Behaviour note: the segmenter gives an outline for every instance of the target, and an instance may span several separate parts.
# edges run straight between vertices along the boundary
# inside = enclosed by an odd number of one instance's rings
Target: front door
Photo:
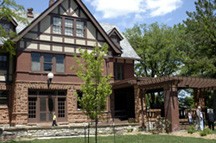
[[[39,110],[40,114],[40,122],[44,122],[51,121],[52,119],[52,113],[55,112],[56,112],[55,109],[55,98],[47,96],[42,97],[38,98],[40,99],[40,112]]]
[[[40,91],[33,90],[29,91],[29,112],[28,118],[29,116],[29,122],[51,122],[52,120],[52,115],[54,111],[55,113],[58,121],[66,121],[66,90],[62,91],[63,90],[58,91],[60,90],[44,90]]]

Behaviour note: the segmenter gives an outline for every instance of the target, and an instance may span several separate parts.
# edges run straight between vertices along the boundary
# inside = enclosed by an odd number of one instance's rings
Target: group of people
[[[193,119],[193,115],[191,111],[191,109],[188,113],[188,120],[189,124],[197,123],[196,124],[196,129],[199,130],[203,130],[204,128],[204,117],[203,113],[201,109],[201,106],[198,106],[196,110],[196,118],[195,123]],[[214,109],[208,109],[207,113],[207,117],[208,125],[210,129],[214,130],[214,123],[216,119],[215,120],[215,116],[213,110]]]

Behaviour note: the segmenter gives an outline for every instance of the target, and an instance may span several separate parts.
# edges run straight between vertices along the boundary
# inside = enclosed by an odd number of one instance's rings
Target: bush
[[[187,130],[188,132],[188,133],[192,134],[196,132],[195,128],[192,124],[191,126],[189,126]]]
[[[209,128],[205,128],[204,130],[200,132],[200,136],[205,136],[209,134],[212,134],[212,132]]]

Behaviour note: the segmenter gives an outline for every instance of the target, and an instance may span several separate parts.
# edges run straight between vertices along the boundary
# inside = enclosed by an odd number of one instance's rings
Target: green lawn
[[[200,138],[199,138],[179,137],[166,135],[127,135],[123,136],[116,136],[115,141],[115,143],[214,143],[216,142],[216,138],[215,140],[208,140]],[[42,140],[26,141],[16,142],[14,141],[9,143],[86,143],[87,143],[87,139],[86,142],[85,142],[84,138],[72,138],[68,139],[58,139]],[[108,136],[110,137],[99,137],[98,139],[98,143],[114,143],[114,137],[112,136]],[[90,143],[94,143],[94,138],[90,138]]]

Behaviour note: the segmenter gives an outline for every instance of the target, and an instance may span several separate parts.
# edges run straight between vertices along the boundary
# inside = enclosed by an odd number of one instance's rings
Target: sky
[[[169,26],[172,26],[176,24],[180,23],[187,18],[186,11],[195,11],[195,6],[194,2],[197,0],[82,0],[87,7],[90,11],[100,23],[106,23],[113,24],[119,27],[123,31],[128,28],[132,28],[136,24],[146,24],[148,25],[152,23],[157,22],[160,24],[165,24]],[[35,12],[40,13],[44,11],[48,6],[49,0],[15,0],[18,4],[22,5],[26,8],[33,8]]]

